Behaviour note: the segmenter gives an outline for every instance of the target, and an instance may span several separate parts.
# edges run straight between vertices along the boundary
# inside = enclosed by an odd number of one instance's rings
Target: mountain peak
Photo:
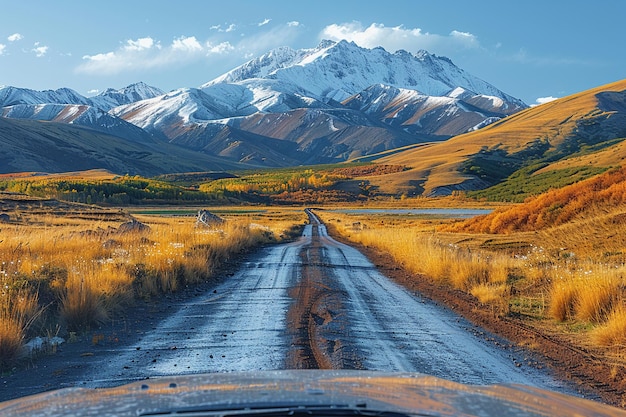
[[[137,82],[120,89],[109,88],[96,96],[91,98],[91,104],[103,110],[108,111],[115,107],[132,103],[139,101],[153,98],[165,94],[162,90],[158,88],[150,86],[143,82]]]
[[[328,39],[324,39],[322,40],[321,40],[316,49],[320,50],[321,49],[325,49],[335,45],[337,42]]]
[[[479,94],[498,97],[511,104],[511,109],[519,109],[527,107],[522,101],[510,96],[488,83],[466,72],[453,64],[451,60],[445,57],[440,57],[421,49],[414,55],[404,50],[399,50],[392,54],[381,47],[371,49],[360,47],[355,42],[323,40],[315,48],[295,50],[288,48],[277,48],[236,68],[202,86],[203,88],[220,83],[237,83],[254,78],[273,79],[299,86],[312,94],[309,95],[327,102],[331,100],[342,101],[372,85],[381,83],[399,88],[417,90],[424,94],[434,96],[443,96],[458,87]]]

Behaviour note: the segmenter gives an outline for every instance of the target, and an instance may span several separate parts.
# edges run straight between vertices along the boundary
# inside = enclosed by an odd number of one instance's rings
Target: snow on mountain
[[[39,120],[65,123],[72,123],[78,118],[86,113],[97,111],[93,108],[86,105],[48,104],[15,104],[17,105],[6,106],[0,109],[0,116],[9,118]]]
[[[123,104],[128,104],[137,101],[155,97],[163,94],[163,91],[157,88],[149,86],[145,83],[139,82],[118,90],[111,88],[100,94],[91,98],[86,97],[69,88],[62,88],[55,90],[38,91],[29,89],[9,86],[0,88],[0,107],[4,107],[18,105],[38,105],[43,104],[88,105],[106,111]]]
[[[117,107],[111,110],[110,113],[142,128],[152,130],[162,127],[167,130],[172,125],[204,123],[208,121],[222,119],[229,116],[229,106],[224,107],[220,101],[196,88],[182,88],[156,97]]]
[[[454,65],[448,58],[436,56],[425,51],[420,51],[415,55],[401,49],[393,54],[380,47],[372,49],[361,48],[354,43],[345,41],[336,42],[324,40],[316,48],[296,50],[284,47],[273,50],[262,56],[252,60],[203,85],[201,89],[220,83],[231,83],[253,78],[276,79],[300,86],[314,95],[329,100],[342,101],[372,85],[381,83],[395,87],[416,90],[426,95],[443,96],[460,87],[478,94],[501,98],[517,110],[527,107],[522,101],[506,94],[490,84],[470,74]]]
[[[478,95],[459,87],[444,96],[431,96],[422,94],[414,90],[398,88],[382,84],[374,85],[359,93],[354,95],[343,102],[346,107],[361,111],[389,125],[403,128],[407,132],[448,136],[475,129],[477,125],[483,127],[508,115],[507,109],[503,100],[497,97]]]
[[[254,78],[231,83],[220,83],[204,86],[203,91],[207,94],[214,96],[216,100],[230,98],[230,105],[233,109],[233,117],[251,114],[257,111],[268,112],[284,112],[299,108],[308,108],[327,107],[320,99],[298,85],[278,80],[270,79]],[[234,90],[239,93],[238,97],[233,95]]]
[[[150,131],[159,131],[171,139],[184,130],[181,126],[204,125],[208,123],[221,124],[227,123],[229,119],[248,116],[258,112],[281,113],[300,108],[319,108],[330,107],[298,86],[272,79],[248,79],[240,82],[214,84],[200,90],[191,88],[180,89],[154,98],[116,107],[110,110],[111,114]],[[170,126],[178,126],[172,130]]]
[[[69,124],[85,127],[111,135],[121,137],[129,141],[146,143],[155,141],[152,135],[140,128],[108,113],[94,107],[86,105],[56,104],[18,104],[11,106],[6,106],[0,109],[0,116],[7,118],[46,121]]]
[[[40,91],[9,86],[0,89],[0,116],[7,118],[39,120],[78,125],[124,138],[131,141],[150,142],[155,140],[149,133],[106,112],[111,106],[129,102],[134,99],[141,99],[163,93],[160,90],[142,83],[137,83],[120,90],[109,90],[95,99],[87,98],[68,88]]]
[[[10,86],[0,88],[0,107],[22,104],[28,105],[39,104],[73,104],[90,105],[89,100],[75,91],[68,88],[64,88],[53,90],[38,91],[29,89]]]
[[[110,88],[103,92],[91,98],[90,101],[94,106],[107,111],[115,107],[128,104],[139,101],[156,97],[164,94],[164,91],[155,87],[150,86],[142,82],[139,82],[117,90]]]

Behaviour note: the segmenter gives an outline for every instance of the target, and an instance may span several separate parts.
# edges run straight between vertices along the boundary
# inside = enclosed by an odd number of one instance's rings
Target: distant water
[[[428,209],[342,209],[328,210],[330,211],[347,214],[360,214],[383,215],[422,215],[447,218],[469,218],[490,213],[493,211],[489,209],[466,209],[444,208],[430,208]]]

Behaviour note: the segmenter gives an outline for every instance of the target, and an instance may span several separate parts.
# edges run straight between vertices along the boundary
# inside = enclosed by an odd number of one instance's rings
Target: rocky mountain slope
[[[151,176],[167,172],[220,171],[244,168],[241,164],[231,163],[227,160],[197,153],[161,141],[147,142],[135,142],[82,127],[70,124],[32,120],[17,120],[6,118],[0,118],[0,143],[2,147],[0,154],[0,173],[7,173],[31,171],[48,173],[78,171],[94,169],[105,169],[118,174],[125,174]]]

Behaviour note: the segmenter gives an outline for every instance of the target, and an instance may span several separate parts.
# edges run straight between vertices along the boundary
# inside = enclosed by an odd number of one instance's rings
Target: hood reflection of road
[[[300,239],[295,242],[267,248],[245,263],[236,274],[208,293],[185,305],[141,339],[140,349],[132,348],[111,355],[107,362],[85,375],[86,386],[109,386],[153,376],[209,372],[272,370],[294,368],[331,368],[418,372],[470,384],[517,383],[558,390],[564,388],[543,371],[515,365],[517,352],[499,348],[475,336],[467,330],[471,325],[450,312],[410,292],[387,279],[357,250],[332,239],[314,214],[308,211],[310,222]]]

